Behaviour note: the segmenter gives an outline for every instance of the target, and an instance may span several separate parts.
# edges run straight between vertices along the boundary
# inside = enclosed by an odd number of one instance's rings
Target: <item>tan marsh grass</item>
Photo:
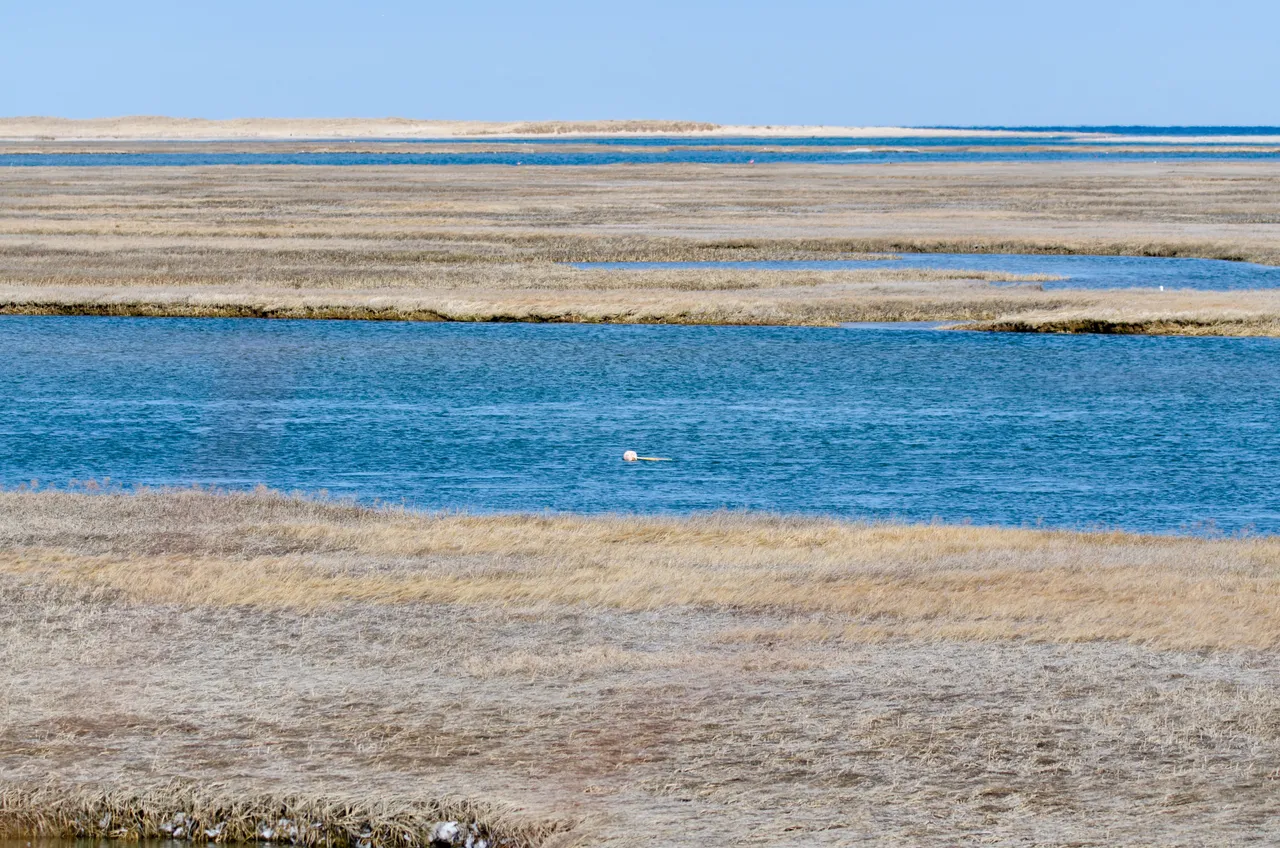
[[[289,809],[322,825],[313,831],[334,844],[395,834],[413,845],[446,816],[521,845],[673,845],[1242,844],[1280,822],[1280,665],[1276,653],[1277,544],[1271,537],[1212,539],[847,522],[721,513],[687,518],[426,515],[256,493],[225,495],[197,491],[102,494],[0,492],[0,818],[11,831],[157,833],[179,810],[218,836],[245,833]]]
[[[839,617],[849,638],[1031,639],[1067,642],[1116,639],[1179,648],[1275,648],[1280,642],[1280,541],[1274,538],[1216,539],[941,525],[868,524],[724,513],[688,518],[428,515],[298,503],[270,493],[220,496],[196,492],[96,496],[30,491],[0,494],[0,537],[10,542],[0,557],[0,573],[95,590],[140,603],[175,604],[197,597],[204,604],[316,609],[349,603],[400,604],[568,605],[640,611],[677,606]],[[208,517],[186,522],[181,538],[149,516],[208,511]]]
[[[881,270],[861,276],[705,272],[625,274],[576,273],[553,263],[584,261],[807,259],[914,251],[1078,253],[1205,257],[1279,263],[1280,174],[1271,162],[1097,163],[944,163],[885,166],[638,166],[516,169],[479,166],[428,168],[20,168],[0,173],[0,299],[6,311],[21,313],[211,315],[488,320],[653,321],[676,323],[834,323],[864,320],[983,320],[1007,328],[1051,327],[1057,330],[1126,326],[1148,332],[1272,334],[1279,314],[1256,293],[1239,292],[1193,304],[1194,317],[1167,316],[1157,292],[1024,294],[990,290],[988,274],[967,285],[944,275]],[[1028,311],[1051,316],[1028,322]]]

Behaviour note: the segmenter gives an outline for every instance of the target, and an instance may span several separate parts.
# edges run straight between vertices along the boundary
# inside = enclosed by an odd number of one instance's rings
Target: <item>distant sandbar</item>
[[[411,138],[436,139],[499,136],[678,135],[789,137],[799,136],[898,137],[956,136],[987,137],[1007,135],[1035,137],[1054,133],[916,128],[797,125],[745,126],[674,120],[537,121],[512,121],[508,122],[421,120],[402,118],[244,118],[220,120],[158,116],[130,116],[84,119],[35,116],[0,118],[0,140],[156,140]]]

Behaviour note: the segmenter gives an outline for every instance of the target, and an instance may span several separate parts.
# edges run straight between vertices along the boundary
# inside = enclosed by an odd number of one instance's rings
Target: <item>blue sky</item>
[[[0,0],[0,115],[96,116],[158,114],[219,118],[247,116],[397,116],[450,119],[683,118],[729,123],[937,124],[1280,124],[1280,3],[1275,0],[1004,2],[704,2],[412,2],[381,0],[365,2],[76,2]]]

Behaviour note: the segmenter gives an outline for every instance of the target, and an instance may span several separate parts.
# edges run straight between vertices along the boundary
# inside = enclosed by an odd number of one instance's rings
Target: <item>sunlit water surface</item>
[[[818,513],[852,517],[1193,531],[1210,521],[1223,530],[1280,530],[1280,340],[984,334],[941,330],[462,324],[186,319],[0,317],[0,484],[65,485],[91,478],[123,485],[267,486],[399,502],[430,509],[681,512],[722,508]],[[669,464],[623,463],[625,449],[674,458]]]
[[[338,165],[343,166],[398,165],[432,166],[451,165],[566,166],[633,164],[754,164],[787,163],[846,164],[867,163],[1069,161],[1095,159],[1142,161],[1270,160],[1280,158],[1280,127],[1060,127],[984,136],[967,135],[952,128],[935,135],[788,136],[656,135],[487,137],[463,139],[396,139],[322,140],[324,149],[292,150],[288,147],[306,140],[255,141],[256,150],[211,150],[206,142],[130,142],[131,151],[113,150],[117,142],[79,142],[67,150],[0,152],[0,166],[76,166]],[[411,149],[391,149],[387,144],[406,145]]]
[[[795,150],[709,149],[697,146],[656,150],[646,149],[621,150],[605,145],[600,150],[559,152],[555,150],[450,152],[216,152],[0,153],[0,167],[55,167],[134,166],[151,167],[296,165],[301,166],[437,166],[453,165],[572,166],[694,164],[733,164],[742,165],[790,163],[841,165],[929,162],[1036,162],[1105,159],[1120,161],[1280,160],[1280,153],[1269,150],[1161,150],[1156,152],[1114,151],[1084,151],[1067,148],[1031,149],[986,148],[950,150],[941,148],[891,149],[860,147],[847,149]]]

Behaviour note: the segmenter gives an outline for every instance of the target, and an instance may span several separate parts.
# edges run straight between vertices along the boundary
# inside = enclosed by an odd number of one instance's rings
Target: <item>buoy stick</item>
[[[628,450],[623,453],[623,458],[625,462],[644,461],[656,462],[669,461],[673,461],[671,458],[639,456],[634,450]]]

